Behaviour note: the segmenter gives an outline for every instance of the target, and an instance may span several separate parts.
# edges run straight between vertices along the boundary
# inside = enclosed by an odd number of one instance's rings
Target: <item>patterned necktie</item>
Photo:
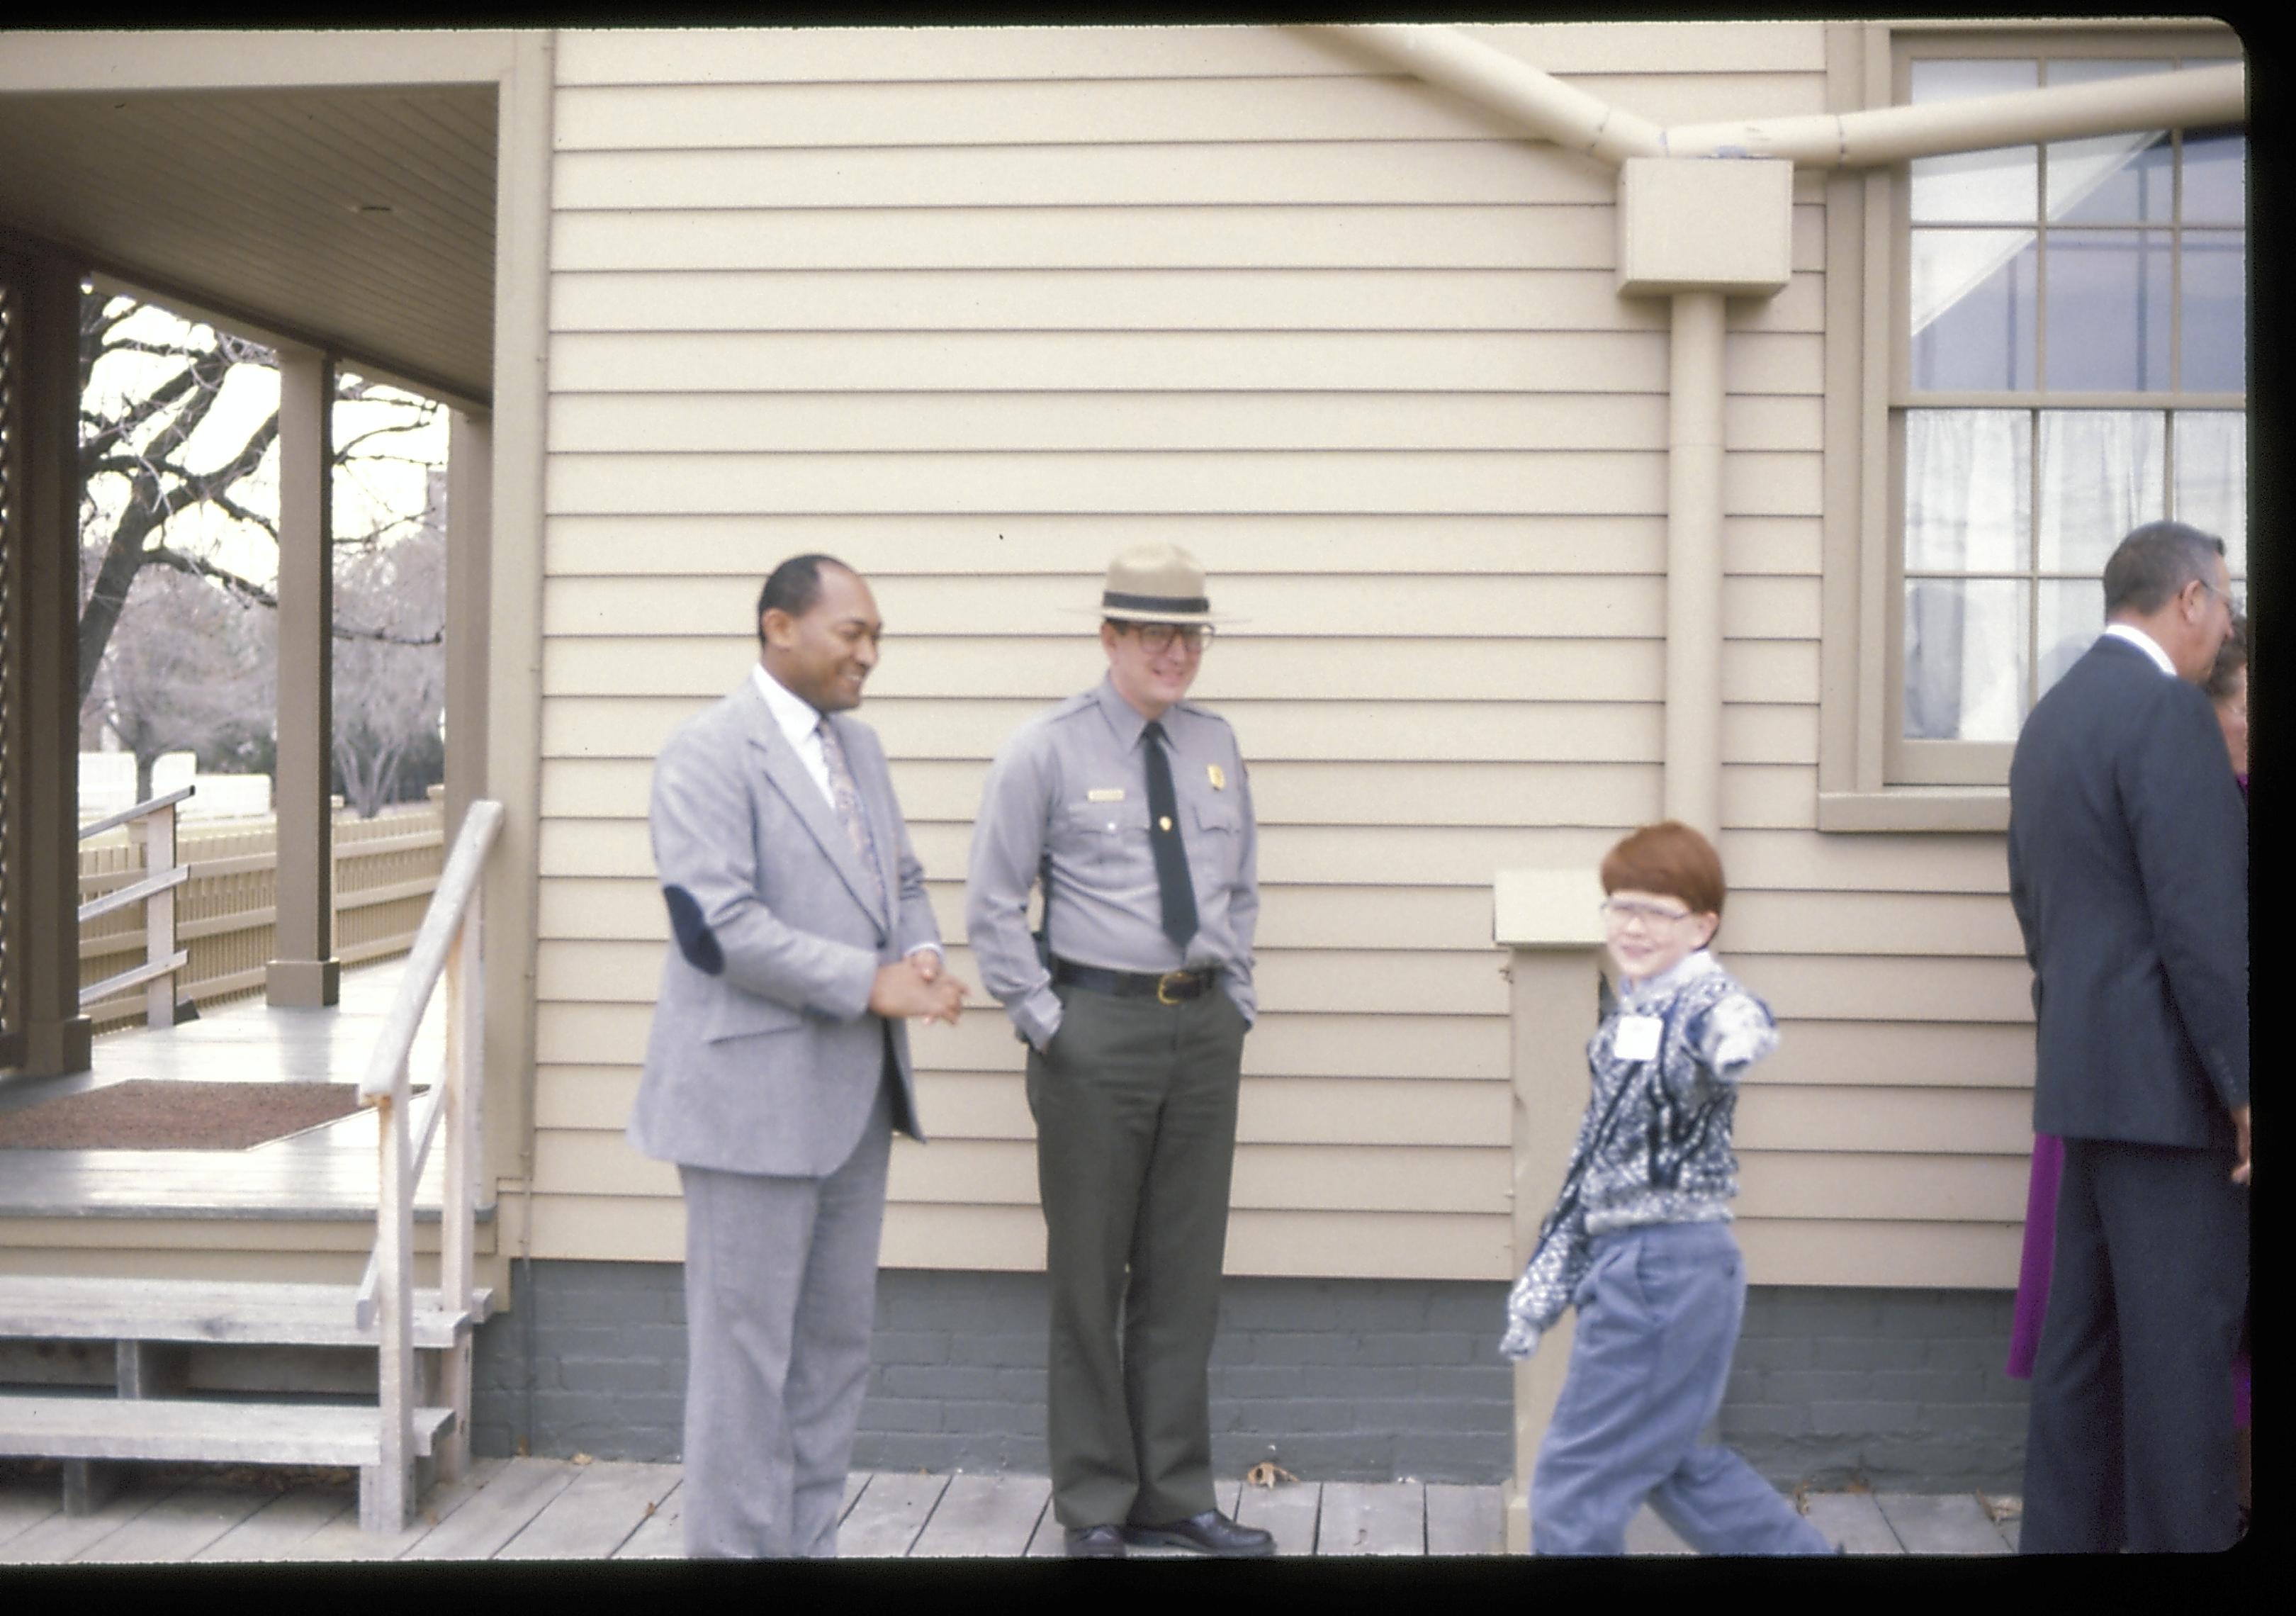
[[[881,912],[886,909],[886,896],[868,818],[860,802],[857,790],[840,743],[826,715],[819,724],[818,730],[836,813],[850,839],[868,882],[868,889]]]
[[[1168,761],[1165,755],[1166,735],[1160,723],[1152,721],[1145,726],[1147,794],[1151,818],[1150,839],[1160,889],[1163,931],[1183,949],[1198,929],[1198,915],[1179,821],[1176,793]]]

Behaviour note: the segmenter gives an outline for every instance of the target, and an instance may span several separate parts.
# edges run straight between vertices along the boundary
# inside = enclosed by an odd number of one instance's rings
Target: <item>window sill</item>
[[[1819,792],[1817,801],[1817,827],[1821,833],[2000,833],[2007,830],[2010,801],[2005,787],[1956,786],[1953,787],[1905,787],[1870,792]]]

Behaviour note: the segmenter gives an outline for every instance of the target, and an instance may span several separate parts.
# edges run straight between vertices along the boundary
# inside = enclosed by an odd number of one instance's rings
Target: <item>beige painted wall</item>
[[[681,1252],[676,1175],[622,1143],[666,933],[644,824],[651,759],[671,726],[744,676],[758,578],[786,554],[824,548],[872,575],[890,634],[871,699],[945,931],[960,941],[966,841],[989,752],[1025,715],[1099,677],[1088,609],[1108,554],[1144,536],[1176,538],[1208,562],[1218,607],[1249,619],[1208,654],[1197,693],[1233,720],[1251,765],[1263,828],[1262,1022],[1247,1052],[1230,1262],[1235,1273],[1508,1277],[1508,1025],[1488,890],[1499,866],[1591,862],[1660,804],[1667,356],[1663,307],[1612,292],[1614,176],[1307,35],[1257,29],[562,34],[554,108],[533,1254],[672,1260]],[[1724,954],[1781,1014],[1785,1038],[1741,1107],[1742,1229],[1757,1283],[2012,1284],[2029,1143],[2027,991],[1997,837],[1816,833],[1826,238],[1822,182],[1797,181],[1792,285],[1770,302],[1730,306],[1722,847],[1734,882]],[[1018,1045],[986,999],[957,1027],[917,1034],[930,1147],[897,1146],[884,1256],[895,1267],[1032,1267],[1043,1251]],[[1658,123],[1824,110],[1827,51],[1820,25],[1480,27],[1469,31]]]

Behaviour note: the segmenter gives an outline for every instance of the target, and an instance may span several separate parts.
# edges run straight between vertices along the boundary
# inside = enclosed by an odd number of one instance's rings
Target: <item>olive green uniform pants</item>
[[[1228,995],[1216,988],[1178,1005],[1062,986],[1063,1017],[1048,1052],[1028,1054],[1027,1092],[1037,1128],[1039,1187],[1046,1222],[1050,1320],[1047,1433],[1056,1519],[1070,1530],[1110,1523],[1166,1524],[1213,1508],[1208,1363],[1216,1331],[1234,1144],[1241,1054],[1247,1022]]]

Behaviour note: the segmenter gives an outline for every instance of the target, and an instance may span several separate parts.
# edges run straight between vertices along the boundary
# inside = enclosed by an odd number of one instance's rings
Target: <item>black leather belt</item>
[[[1176,971],[1160,974],[1123,972],[1072,964],[1055,958],[1051,967],[1054,981],[1117,997],[1153,997],[1159,1003],[1172,1005],[1194,1000],[1210,988],[1219,977],[1216,967]]]

